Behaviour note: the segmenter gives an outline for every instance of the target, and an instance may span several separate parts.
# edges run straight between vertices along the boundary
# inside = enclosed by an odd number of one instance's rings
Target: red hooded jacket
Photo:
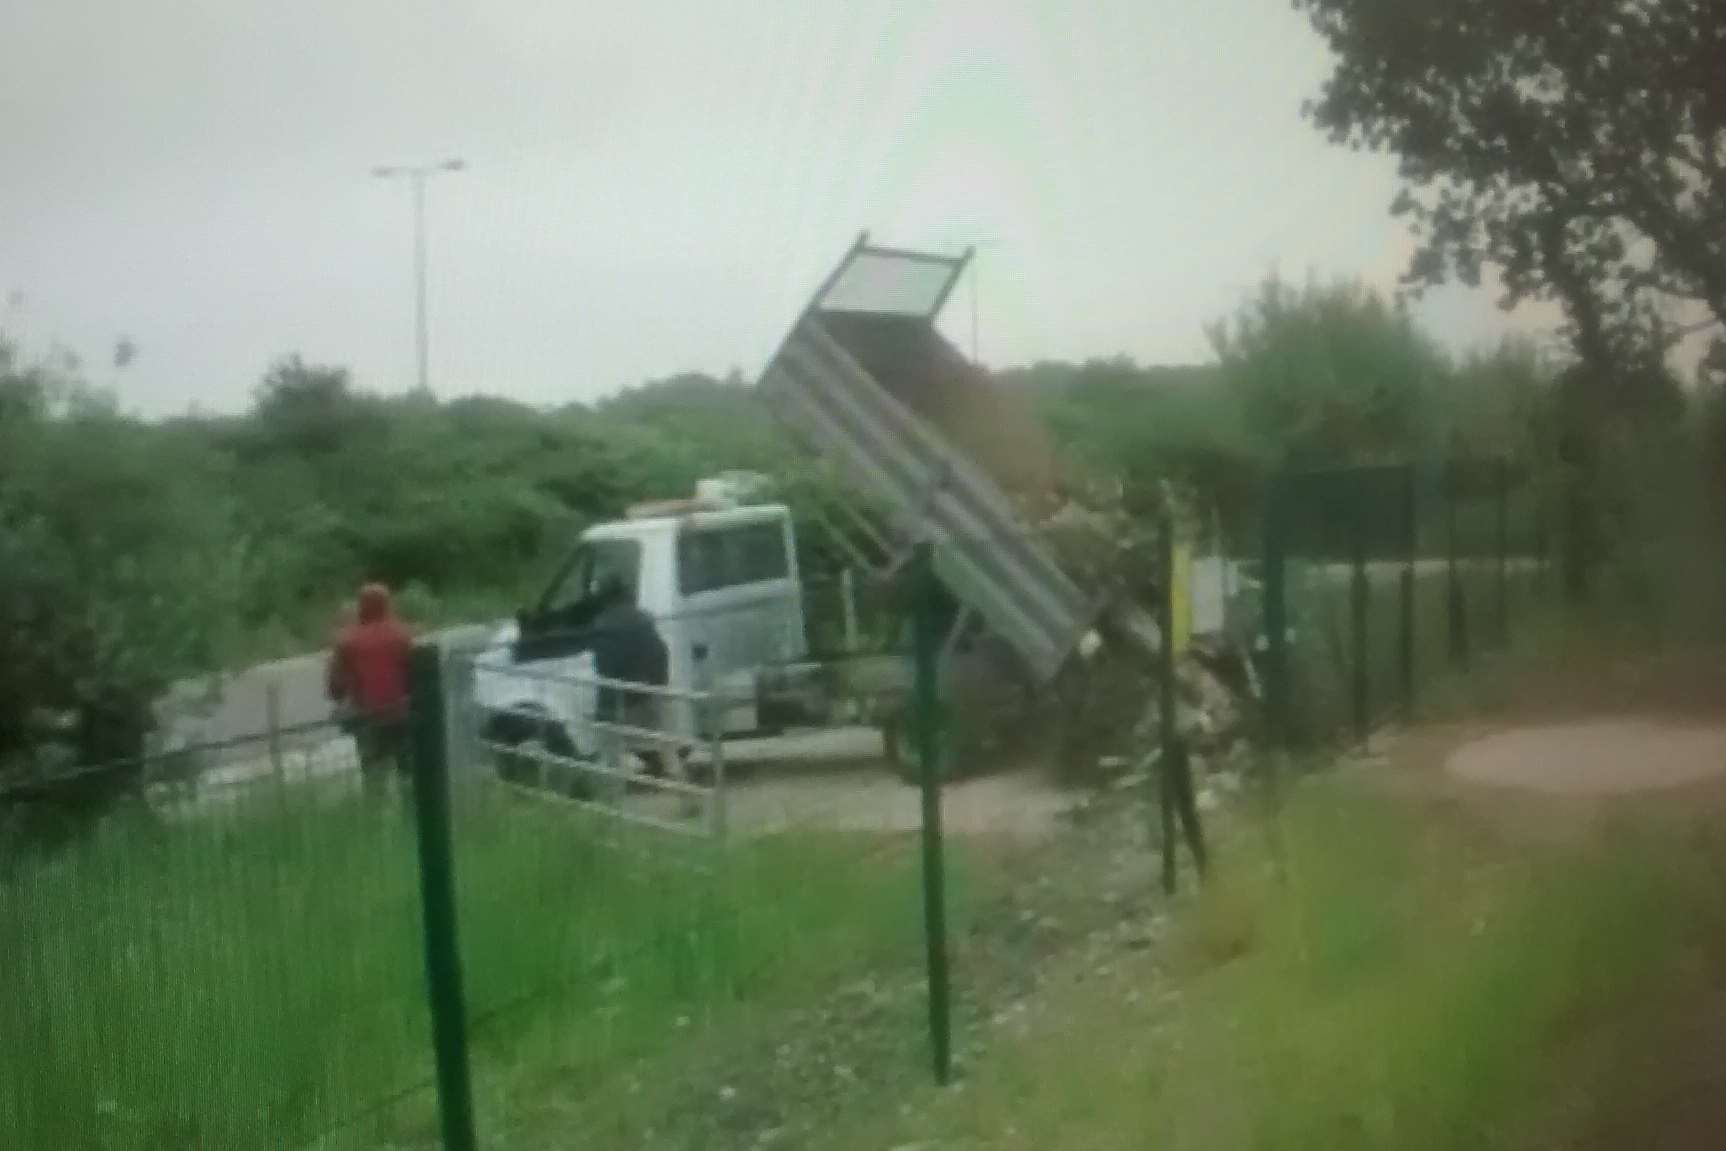
[[[330,700],[348,703],[360,714],[368,718],[394,720],[406,718],[408,705],[408,665],[413,642],[410,631],[393,614],[389,591],[381,584],[367,584],[359,593],[357,619],[342,630],[333,647],[327,671],[327,689]]]

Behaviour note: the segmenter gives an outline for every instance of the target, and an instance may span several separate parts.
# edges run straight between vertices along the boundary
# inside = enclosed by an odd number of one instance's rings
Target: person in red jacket
[[[390,593],[383,584],[367,583],[359,592],[356,618],[339,632],[327,666],[327,691],[358,747],[361,771],[368,791],[385,789],[391,771],[403,771],[409,700],[408,667],[413,641],[409,629],[393,614]]]

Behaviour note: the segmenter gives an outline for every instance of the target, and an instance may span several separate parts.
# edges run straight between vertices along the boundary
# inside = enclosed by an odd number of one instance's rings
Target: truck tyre
[[[546,755],[573,761],[577,750],[561,726],[549,718],[511,714],[494,716],[487,724],[486,739],[493,747],[494,766],[500,778],[519,785],[546,789],[575,798],[589,798],[593,790],[589,774],[573,766],[557,772],[557,766],[546,762]]]

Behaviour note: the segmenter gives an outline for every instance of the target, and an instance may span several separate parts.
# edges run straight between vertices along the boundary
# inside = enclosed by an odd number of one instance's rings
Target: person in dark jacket
[[[668,681],[668,652],[651,617],[638,606],[621,580],[609,579],[596,592],[596,600],[602,605],[589,626],[595,673],[603,681],[664,687]],[[619,728],[600,727],[602,756],[608,769],[620,772],[622,753],[634,749],[652,768],[663,762],[663,749],[655,741],[621,728],[662,731],[660,694],[602,683],[597,692],[597,717],[603,724],[617,724]]]
[[[342,717],[343,726],[356,740],[363,780],[369,793],[387,789],[390,773],[405,771],[404,755],[409,707],[408,667],[413,641],[410,630],[394,615],[389,591],[383,584],[369,583],[360,589],[355,619],[338,634],[327,665],[326,692]]]

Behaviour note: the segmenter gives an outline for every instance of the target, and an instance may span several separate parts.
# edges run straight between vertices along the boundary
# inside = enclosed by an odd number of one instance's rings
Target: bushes
[[[231,648],[248,566],[246,552],[236,539],[221,457],[171,431],[129,421],[74,398],[12,411],[0,429],[0,789],[26,785],[71,763],[100,764],[138,755],[152,723],[153,704],[174,679],[217,665]],[[121,769],[80,792],[78,802],[99,804],[132,784],[132,773]]]
[[[743,381],[687,374],[645,385],[594,406],[544,411],[499,398],[376,397],[356,390],[346,370],[288,357],[269,369],[246,415],[148,424],[118,416],[60,363],[25,364],[0,340],[0,541],[10,678],[56,685],[52,704],[10,703],[0,725],[0,749],[28,745],[47,714],[50,727],[83,703],[69,683],[129,714],[116,745],[133,745],[152,693],[174,676],[321,643],[359,582],[376,578],[412,592],[407,609],[442,620],[471,610],[494,614],[529,597],[582,528],[642,499],[687,493],[697,478],[730,467],[771,473],[799,519],[802,572],[820,582],[849,561],[814,513],[836,499],[854,499],[819,462],[802,457]],[[1545,464],[1569,446],[1577,483],[1619,484],[1625,473],[1599,470],[1599,454],[1671,461],[1658,439],[1607,437],[1600,429],[1623,426],[1589,388],[1552,389],[1533,352],[1517,346],[1455,364],[1395,306],[1357,285],[1290,287],[1274,280],[1213,333],[1218,363],[1184,368],[1143,367],[1121,358],[1003,371],[1000,384],[1028,392],[1052,425],[1077,488],[1150,490],[1165,477],[1200,493],[1232,540],[1252,539],[1260,483],[1276,467],[1511,453]],[[1713,475],[1726,475],[1726,403],[1716,398],[1702,429],[1714,429]],[[1599,515],[1574,536],[1597,551],[1614,545]],[[1631,379],[1619,391],[1669,401],[1662,389]],[[1647,521],[1628,503],[1611,513],[1619,526]],[[1546,429],[1560,416],[1570,438],[1555,445]],[[33,671],[50,650],[62,670]]]
[[[402,591],[404,613],[430,625],[467,613],[501,615],[531,596],[582,528],[644,499],[687,493],[696,478],[727,466],[791,474],[792,450],[746,386],[690,375],[646,386],[591,409],[540,410],[502,399],[381,398],[357,391],[346,370],[289,356],[270,367],[244,416],[192,417],[151,424],[124,417],[82,385],[67,362],[26,363],[0,340],[0,755],[9,772],[40,772],[48,761],[88,763],[136,755],[149,728],[153,703],[174,680],[218,667],[322,645],[357,585],[378,578]]]

